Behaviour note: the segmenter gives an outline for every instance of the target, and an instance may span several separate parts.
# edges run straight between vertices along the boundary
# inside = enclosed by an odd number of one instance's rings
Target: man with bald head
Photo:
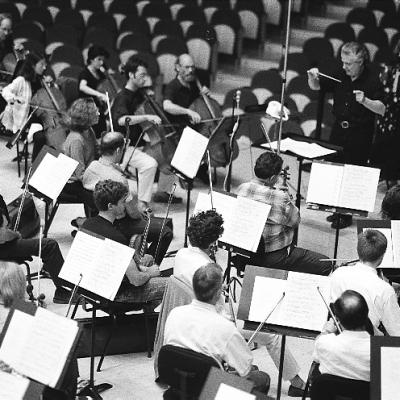
[[[130,195],[128,200],[125,204],[124,214],[115,220],[114,225],[129,241],[132,235],[137,234],[142,234],[147,222],[138,211],[136,195],[134,190],[135,182],[126,178],[120,165],[122,160],[124,144],[124,136],[118,132],[108,132],[101,138],[100,151],[101,155],[99,159],[92,162],[87,168],[83,177],[83,184],[84,188],[90,191],[94,191],[96,184],[100,181],[109,179],[116,182],[120,182],[129,188]],[[150,225],[147,239],[151,244],[149,250],[149,254],[155,255],[156,248],[161,231],[162,219],[157,217],[152,217]],[[159,247],[155,263],[160,264],[173,238],[172,225],[166,224],[163,230]]]
[[[333,306],[333,310],[342,329],[342,332],[338,334],[333,324],[327,324],[326,330],[316,339],[313,357],[314,361],[318,362],[320,372],[335,375],[345,378],[366,381],[370,381],[370,335],[367,331],[369,309],[366,301],[361,294],[353,290],[346,290],[342,294],[335,302]]]

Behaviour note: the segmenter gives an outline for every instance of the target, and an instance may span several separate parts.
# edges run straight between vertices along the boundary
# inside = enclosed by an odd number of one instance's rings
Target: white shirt
[[[370,335],[365,331],[351,331],[345,330],[338,335],[332,333],[320,335],[315,342],[313,360],[320,363],[319,369],[321,373],[326,373],[335,375],[350,379],[370,381]]]
[[[382,321],[382,323],[389,335],[394,336],[400,336],[400,308],[397,302],[397,297],[394,290],[391,285],[378,277],[376,269],[360,263],[355,264],[357,265],[341,267],[336,270],[331,276],[331,300],[334,301],[346,290],[353,290],[359,292],[365,299],[369,308],[369,318],[376,329]]]
[[[164,344],[169,344],[189,349],[210,356],[217,360],[220,364],[224,361],[236,370],[240,376],[246,376],[250,371],[252,365],[253,357],[251,352],[244,339],[234,324],[226,319],[218,313],[215,306],[194,299],[191,304],[174,308],[169,315],[166,322],[164,334]]]
[[[187,284],[192,288],[192,280],[195,272],[201,267],[213,262],[209,256],[203,251],[197,247],[190,247],[180,249],[177,253],[175,257],[174,276]]]

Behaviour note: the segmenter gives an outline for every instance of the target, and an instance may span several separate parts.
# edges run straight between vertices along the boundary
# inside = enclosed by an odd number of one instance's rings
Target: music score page
[[[23,400],[26,392],[30,383],[28,379],[15,375],[1,371],[0,372],[0,399],[15,400]]]
[[[44,157],[33,174],[29,181],[30,185],[41,193],[53,200],[57,199],[68,180],[75,170],[79,163],[75,160],[60,153],[57,157],[47,152]]]
[[[73,284],[77,284],[82,273],[81,287],[106,299],[114,300],[124,275],[134,254],[134,249],[111,240],[98,238],[81,231],[78,231],[60,273],[59,277]]]
[[[267,321],[269,324],[320,332],[326,322],[328,311],[316,288],[319,287],[325,298],[328,298],[329,290],[329,277],[293,272],[289,272],[287,280],[256,276],[254,284],[253,293],[249,314],[249,320],[255,322],[260,322],[265,319],[269,311],[273,309],[283,292],[285,292],[285,297],[274,311]]]

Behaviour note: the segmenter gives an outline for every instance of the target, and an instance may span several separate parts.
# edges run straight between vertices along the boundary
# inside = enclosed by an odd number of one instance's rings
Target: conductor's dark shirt
[[[367,65],[357,79],[353,81],[342,69],[336,71],[333,76],[341,81],[341,83],[336,82],[320,76],[320,86],[323,91],[333,92],[333,112],[336,118],[340,122],[349,120],[351,127],[357,127],[370,128],[373,132],[375,117],[377,115],[355,100],[354,90],[360,90],[364,92],[366,97],[372,100],[382,100],[384,95],[383,89],[378,72],[373,70]]]
[[[173,103],[185,108],[189,108],[190,105],[199,97],[200,93],[199,89],[195,81],[190,82],[190,87],[186,87],[180,82],[178,78],[175,78],[166,86],[164,96],[164,100],[169,100]],[[173,123],[189,123],[189,118],[185,115],[174,115],[167,113],[168,119]]]
[[[129,115],[134,115],[139,107],[144,101],[144,97],[141,91],[133,91],[125,87],[121,90],[118,93],[114,100],[111,110],[114,128],[115,130],[120,132],[125,133],[124,125],[119,125],[118,121],[122,116]],[[138,124],[134,125],[130,125],[129,130],[130,134],[129,135],[131,141],[131,145],[135,145],[136,142],[139,137],[142,130],[140,126]],[[144,145],[146,143],[142,140],[138,143],[139,147]]]

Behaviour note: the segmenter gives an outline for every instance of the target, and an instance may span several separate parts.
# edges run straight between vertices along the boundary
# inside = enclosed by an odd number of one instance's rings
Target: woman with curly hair
[[[69,194],[81,196],[83,191],[82,180],[84,172],[87,167],[96,157],[97,143],[92,127],[93,125],[97,124],[99,116],[99,112],[97,107],[92,98],[78,98],[71,106],[68,112],[69,124],[70,131],[64,143],[64,154],[80,162],[74,173],[64,188],[63,192]]]
[[[189,238],[190,246],[179,250],[176,255],[175,260],[174,275],[191,287],[193,276],[197,269],[213,261],[212,248],[223,232],[223,219],[220,214],[213,210],[200,212],[190,218],[187,233]]]
[[[383,219],[394,220],[400,220],[400,185],[395,185],[388,190],[383,199],[381,205],[381,214]]]

